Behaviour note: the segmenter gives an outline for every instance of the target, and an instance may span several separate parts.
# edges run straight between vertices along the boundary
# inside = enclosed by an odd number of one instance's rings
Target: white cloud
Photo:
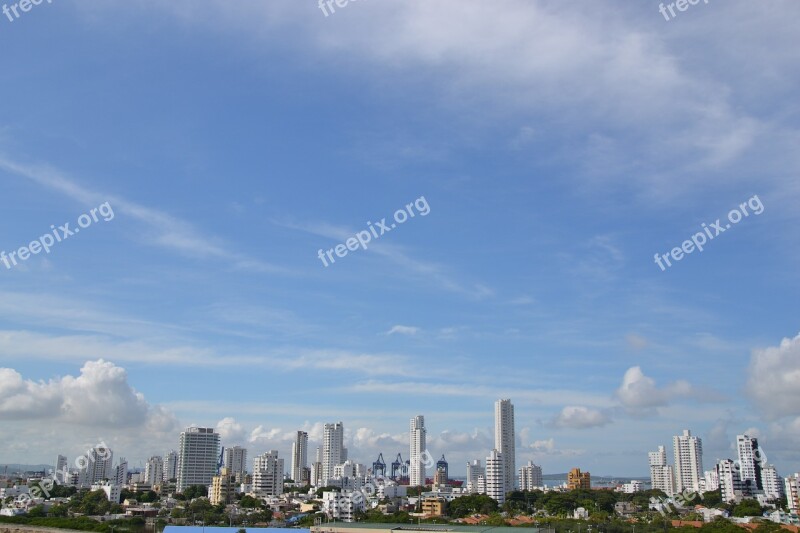
[[[611,419],[607,412],[582,406],[566,406],[561,411],[552,421],[552,425],[559,428],[585,429],[604,426],[611,422]]]
[[[387,335],[397,334],[410,335],[414,335],[418,333],[419,329],[418,327],[399,325],[394,325],[387,333]]]
[[[657,387],[655,380],[645,375],[639,366],[635,366],[628,369],[624,375],[622,383],[616,392],[616,396],[624,406],[633,411],[665,406],[674,398],[696,396],[695,391],[688,382],[681,380],[668,385],[662,388]]]
[[[800,357],[800,334],[792,339],[784,338],[778,346],[756,350],[752,353],[746,386],[747,393],[764,415],[772,420],[787,416],[800,416]]]
[[[647,339],[635,333],[631,333],[626,336],[626,341],[628,345],[632,350],[636,351],[640,351],[646,348],[649,343]]]
[[[217,422],[216,429],[220,436],[222,445],[230,444],[235,445],[241,444],[246,440],[247,433],[243,426],[232,417],[226,417]]]

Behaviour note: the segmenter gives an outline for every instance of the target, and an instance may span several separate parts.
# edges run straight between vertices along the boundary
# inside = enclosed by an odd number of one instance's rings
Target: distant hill
[[[48,472],[49,470],[55,468],[51,465],[40,464],[36,465],[16,464],[0,464],[0,474],[14,474],[21,473],[29,471],[43,471]]]

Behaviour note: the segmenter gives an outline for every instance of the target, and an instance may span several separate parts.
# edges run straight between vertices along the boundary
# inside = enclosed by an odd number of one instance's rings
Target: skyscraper
[[[144,481],[145,483],[151,486],[159,485],[163,482],[164,466],[162,457],[158,456],[151,456],[145,464]]]
[[[292,445],[291,472],[291,476],[295,483],[302,483],[307,462],[308,433],[304,431],[297,431],[295,439]]]
[[[761,477],[764,494],[767,499],[778,499],[784,497],[784,483],[782,478],[778,474],[774,465],[765,465],[761,471]]]
[[[223,467],[227,469],[228,475],[234,475],[239,474],[243,476],[247,471],[247,449],[240,446],[233,446],[225,448],[223,456]]]
[[[410,419],[410,462],[409,485],[413,487],[418,486],[424,486],[426,479],[426,471],[423,454],[426,450],[426,431],[424,423],[424,416],[419,415]]]
[[[344,431],[342,422],[325,424],[323,429],[322,470],[322,484],[327,486],[328,480],[334,478],[334,467],[346,461],[346,449],[344,446]]]
[[[54,478],[58,483],[62,484],[66,484],[68,480],[68,475],[69,473],[67,464],[67,460],[66,456],[58,455],[57,457],[56,468],[54,474]]]
[[[480,492],[479,487],[479,479],[485,479],[485,468],[481,465],[481,461],[478,459],[474,459],[471,463],[467,463],[467,491],[471,493],[476,493]]]
[[[87,451],[87,453],[75,460],[79,468],[78,477],[78,484],[83,487],[92,485],[104,480],[108,480],[113,483],[116,481],[116,474],[115,470],[112,466],[113,460],[113,451],[109,448],[105,446],[95,446]]]
[[[164,467],[164,481],[177,480],[178,464],[178,455],[176,451],[173,450],[165,454],[163,463]]]
[[[495,401],[495,448],[503,455],[504,471],[504,491],[509,492],[515,490],[516,486],[515,445],[515,434],[514,407],[509,398]]]
[[[701,486],[701,480],[704,480],[702,460],[702,440],[698,437],[692,436],[690,430],[684,430],[682,435],[673,437],[674,459],[675,493],[682,493],[687,489],[693,492],[699,491]]]
[[[741,496],[742,486],[739,470],[735,462],[728,459],[718,461],[717,470],[722,501],[727,502],[731,502],[735,500],[737,495]]]
[[[760,450],[757,438],[746,435],[737,435],[737,449],[740,468],[739,473],[743,489],[751,495],[763,490],[761,471],[762,470]]]
[[[659,446],[657,451],[648,453],[651,478],[651,484],[652,488],[661,490],[671,497],[674,493],[674,479],[673,470],[671,466],[667,464],[667,454],[664,446]]]
[[[500,506],[504,503],[506,494],[505,487],[505,471],[504,458],[503,454],[494,448],[486,459],[485,476],[485,490],[487,495],[497,501]]]
[[[217,474],[217,466],[219,451],[220,436],[211,428],[189,427],[180,434],[178,455],[177,480],[177,491],[181,492],[190,486],[195,485],[207,486],[211,484],[213,476]]]
[[[520,489],[530,491],[534,490],[543,486],[542,470],[541,466],[535,464],[530,460],[527,465],[521,467],[519,473]]]

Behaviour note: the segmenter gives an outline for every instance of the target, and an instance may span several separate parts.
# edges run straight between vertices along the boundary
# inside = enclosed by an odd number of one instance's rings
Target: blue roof
[[[163,533],[203,533],[203,531],[210,531],[214,533],[236,533],[241,529],[246,529],[248,533],[285,533],[290,531],[294,533],[310,533],[310,529],[305,528],[272,528],[244,527],[243,526],[237,527],[189,526],[178,526],[170,525],[165,527]]]

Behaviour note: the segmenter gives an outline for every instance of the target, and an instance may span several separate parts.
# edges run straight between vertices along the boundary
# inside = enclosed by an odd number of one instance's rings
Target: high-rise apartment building
[[[164,467],[164,472],[163,476],[164,480],[168,482],[172,480],[177,480],[178,466],[178,453],[173,450],[165,454],[163,461]]]
[[[501,505],[505,502],[506,491],[505,490],[505,471],[504,458],[503,454],[494,448],[486,459],[485,476],[485,493],[490,497],[494,499]]]
[[[674,488],[674,476],[672,467],[667,464],[667,454],[664,446],[659,446],[657,451],[648,453],[651,478],[651,484],[652,488],[661,490],[671,497],[675,493]]]
[[[725,459],[718,462],[717,467],[718,478],[722,501],[727,502],[731,502],[735,500],[737,495],[742,495],[742,484],[739,472],[738,465],[733,461],[729,459]]]
[[[527,465],[522,466],[519,471],[519,489],[530,491],[543,487],[543,483],[542,470],[541,466],[535,464],[530,460]]]
[[[69,473],[66,456],[58,455],[57,457],[56,466],[54,474],[54,478],[58,484],[67,484],[68,482]]]
[[[252,490],[258,494],[265,495],[280,495],[283,491],[284,467],[284,460],[278,457],[278,451],[272,450],[255,458],[252,479]]]
[[[768,499],[781,499],[784,495],[784,483],[782,478],[778,474],[774,465],[765,465],[761,470],[761,477],[764,496]]]
[[[229,475],[234,475],[239,474],[241,479],[247,472],[247,449],[240,446],[233,446],[225,448],[223,456],[223,467],[227,469]]]
[[[144,483],[152,486],[161,485],[163,481],[164,469],[163,458],[160,456],[152,456],[147,461],[145,465],[144,479]]]
[[[227,467],[221,467],[219,475],[212,477],[212,485],[209,494],[209,500],[212,505],[226,505],[235,501],[236,473],[229,471]]]
[[[127,484],[128,472],[128,465],[127,461],[124,457],[120,457],[119,462],[117,466],[114,470],[114,476],[110,483],[120,486]]]
[[[426,450],[426,431],[424,421],[424,416],[420,415],[410,419],[410,462],[409,485],[413,487],[420,486],[424,486],[426,481],[426,467],[424,463],[424,454]]]
[[[800,513],[800,491],[798,490],[800,486],[800,473],[796,473],[793,475],[787,476],[784,481],[785,493],[787,500],[789,512],[796,515]]]
[[[291,466],[291,476],[295,483],[302,483],[304,480],[307,461],[308,437],[308,433],[304,431],[297,431],[292,447]]]
[[[98,483],[104,480],[107,480],[113,483],[116,481],[116,473],[113,467],[113,452],[110,448],[103,446],[95,446],[87,451],[87,452],[76,460],[76,464],[79,466],[78,477],[78,484],[82,487],[87,487]]]
[[[178,492],[182,492],[190,486],[197,485],[207,486],[211,485],[213,476],[217,474],[217,466],[219,453],[220,437],[212,428],[190,427],[180,434],[178,455],[177,488]]]
[[[690,430],[684,430],[682,435],[673,437],[674,459],[675,493],[682,493],[687,489],[692,492],[698,492],[701,487],[701,482],[704,478],[702,459],[702,440],[698,437],[692,436]]]
[[[568,473],[567,480],[568,490],[576,490],[583,489],[587,490],[591,489],[591,477],[589,472],[581,472],[580,468],[573,468]]]
[[[495,448],[503,455],[504,469],[504,492],[514,491],[517,485],[516,480],[515,447],[515,430],[514,407],[509,399],[502,399],[495,402]]]
[[[335,466],[341,464],[346,460],[347,456],[346,448],[344,446],[344,431],[342,422],[330,423],[324,425],[323,434],[322,463],[322,485],[327,485],[329,480],[334,477],[334,470]]]
[[[746,435],[737,435],[736,439],[739,464],[740,468],[739,473],[742,485],[742,489],[750,495],[754,495],[763,490],[761,475],[761,452],[759,447],[757,438]]]
[[[485,491],[485,484],[480,491],[478,482],[479,478],[483,479],[485,475],[485,469],[481,464],[480,459],[476,459],[467,464],[467,470],[466,487],[468,492],[473,493],[480,493]]]

